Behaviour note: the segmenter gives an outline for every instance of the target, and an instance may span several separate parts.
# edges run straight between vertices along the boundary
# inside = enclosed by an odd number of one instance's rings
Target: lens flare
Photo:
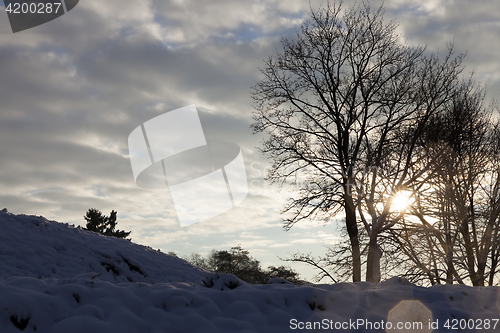
[[[407,209],[410,204],[411,192],[407,191],[401,191],[397,193],[393,199],[392,205],[394,209],[398,211],[403,212]]]

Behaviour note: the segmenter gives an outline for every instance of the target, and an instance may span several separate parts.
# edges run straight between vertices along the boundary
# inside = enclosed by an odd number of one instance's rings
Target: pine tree
[[[104,234],[104,229],[106,228],[107,218],[105,215],[103,215],[101,211],[94,208],[90,208],[87,212],[84,218],[87,222],[85,230],[87,230],[99,233]]]
[[[128,232],[121,230],[115,230],[117,224],[116,220],[116,216],[117,212],[113,210],[110,212],[110,216],[103,215],[101,211],[94,208],[90,208],[87,212],[84,218],[87,222],[85,230],[96,232],[102,234],[106,236],[110,236],[120,238],[125,238],[132,232]]]

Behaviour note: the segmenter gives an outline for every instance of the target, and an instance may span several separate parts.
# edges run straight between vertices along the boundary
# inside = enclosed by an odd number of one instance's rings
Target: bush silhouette
[[[125,238],[132,232],[128,232],[121,230],[115,230],[117,224],[116,220],[116,216],[117,212],[113,210],[110,212],[110,216],[103,215],[101,211],[94,208],[90,208],[86,213],[84,218],[87,222],[85,230],[96,232],[102,234],[106,236],[110,236],[118,238]]]
[[[204,258],[199,254],[193,253],[185,259],[192,264],[217,273],[223,273],[232,274],[241,280],[253,284],[264,284],[268,283],[269,279],[276,278],[285,280],[294,284],[308,284],[306,280],[301,280],[299,274],[289,267],[283,266],[275,267],[270,265],[267,270],[262,268],[259,261],[250,256],[249,251],[245,250],[240,245],[231,248],[229,251],[223,250],[222,251],[212,250],[208,256]]]

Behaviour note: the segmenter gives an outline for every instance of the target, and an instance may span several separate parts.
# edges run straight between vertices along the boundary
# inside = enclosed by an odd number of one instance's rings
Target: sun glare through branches
[[[398,191],[393,200],[392,205],[394,209],[395,210],[399,212],[405,212],[409,205],[410,205],[411,197],[412,196],[410,191]]]

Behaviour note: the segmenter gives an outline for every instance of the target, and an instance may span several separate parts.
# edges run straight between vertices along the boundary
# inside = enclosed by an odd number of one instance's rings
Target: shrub
[[[87,222],[85,230],[96,232],[102,234],[106,236],[110,236],[118,238],[125,238],[132,232],[128,232],[121,230],[115,230],[117,224],[116,220],[116,216],[117,212],[113,210],[110,212],[110,216],[103,215],[101,211],[94,208],[90,208],[87,212],[84,218]]]

